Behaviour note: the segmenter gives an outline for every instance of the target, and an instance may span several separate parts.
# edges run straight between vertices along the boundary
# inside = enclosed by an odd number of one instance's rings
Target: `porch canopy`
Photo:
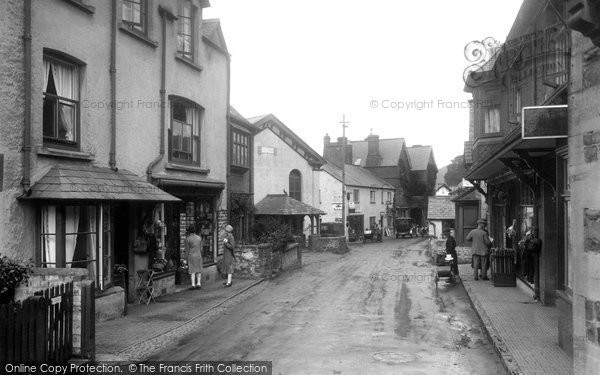
[[[507,170],[516,171],[511,162],[519,160],[524,161],[529,163],[532,160],[554,152],[559,146],[559,138],[522,139],[521,135],[520,128],[515,128],[512,132],[507,135],[502,141],[494,147],[489,149],[485,155],[479,157],[480,161],[472,166],[465,177],[467,181],[482,180],[488,180],[496,176],[500,175]],[[516,176],[520,177],[518,171]]]
[[[31,187],[27,193],[18,199],[25,200],[46,200],[69,201],[127,201],[150,202],[180,202],[179,198],[174,197],[131,172],[123,169],[116,171],[109,168],[88,166],[79,166],[59,166],[51,168],[44,176]]]
[[[255,216],[276,216],[284,218],[289,218],[301,220],[306,216],[309,216],[311,223],[311,233],[315,235],[319,227],[319,219],[321,215],[325,215],[325,212],[292,198],[285,194],[272,194],[268,195],[255,205]]]

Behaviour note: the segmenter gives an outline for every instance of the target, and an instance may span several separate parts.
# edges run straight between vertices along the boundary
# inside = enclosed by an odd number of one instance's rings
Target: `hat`
[[[225,227],[225,231],[230,233],[233,232],[233,227],[231,225],[228,225]]]
[[[452,261],[454,259],[452,255],[450,254],[446,254],[445,261]]]
[[[481,223],[486,224],[487,224],[487,220],[482,218],[482,219],[477,220],[477,224]]]

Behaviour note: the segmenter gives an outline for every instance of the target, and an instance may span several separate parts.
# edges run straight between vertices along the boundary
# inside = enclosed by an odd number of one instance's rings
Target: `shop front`
[[[224,183],[210,179],[186,179],[155,176],[155,183],[162,189],[181,200],[177,203],[164,206],[162,215],[164,216],[164,229],[161,234],[166,248],[166,258],[175,265],[176,275],[176,284],[181,285],[186,285],[190,283],[187,267],[187,256],[185,243],[187,227],[193,226],[196,232],[202,239],[202,246],[203,267],[208,269],[216,264],[218,257],[222,255],[223,249],[218,240],[220,228],[224,227],[227,218],[226,211],[220,209],[223,191],[225,187]],[[203,272],[203,281],[209,279],[215,273],[214,266],[212,271]]]

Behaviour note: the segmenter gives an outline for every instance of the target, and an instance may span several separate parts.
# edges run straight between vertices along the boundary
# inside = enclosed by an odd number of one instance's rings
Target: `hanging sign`
[[[561,138],[568,137],[568,105],[553,105],[549,106],[542,106],[524,107],[522,111],[522,139],[528,139],[555,138]]]

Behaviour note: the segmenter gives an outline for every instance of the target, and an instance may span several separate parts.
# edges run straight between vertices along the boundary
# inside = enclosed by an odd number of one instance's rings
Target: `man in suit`
[[[466,240],[472,241],[472,251],[474,274],[474,280],[478,280],[478,269],[481,268],[481,275],[483,280],[488,280],[487,274],[489,254],[489,250],[492,244],[488,234],[485,228],[487,222],[484,218],[477,221],[478,227],[474,229],[467,235]]]

